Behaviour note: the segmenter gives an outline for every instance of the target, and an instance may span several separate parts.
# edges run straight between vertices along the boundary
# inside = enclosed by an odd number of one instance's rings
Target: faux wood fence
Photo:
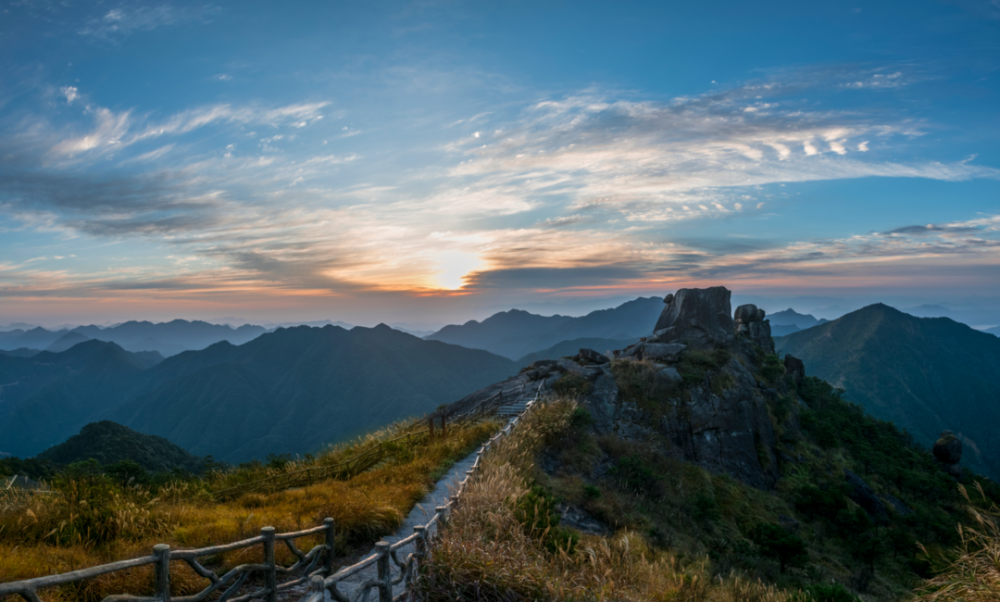
[[[41,602],[38,590],[75,583],[107,574],[154,564],[155,583],[153,596],[115,595],[105,598],[103,602],[201,602],[218,593],[213,602],[243,602],[255,599],[276,602],[279,593],[309,582],[310,592],[300,602],[323,602],[325,591],[337,602],[356,602],[367,599],[373,589],[378,589],[380,602],[394,602],[407,598],[429,548],[439,536],[439,528],[445,525],[451,512],[458,506],[461,496],[482,465],[483,454],[499,439],[512,431],[523,415],[512,420],[478,450],[476,460],[446,505],[436,507],[434,516],[424,525],[416,526],[412,535],[392,544],[383,541],[376,544],[376,553],[351,566],[332,571],[335,528],[333,519],[326,518],[323,525],[293,533],[276,534],[274,527],[264,527],[259,536],[233,543],[192,550],[173,550],[166,544],[155,545],[151,555],[45,577],[0,584],[0,598],[16,595],[30,602]],[[263,550],[263,563],[239,565],[221,576],[199,563],[200,559],[259,545]],[[201,592],[190,596],[172,597],[170,593],[170,561],[182,561],[209,583]],[[376,577],[361,582],[350,597],[340,591],[337,585],[372,566],[376,566]],[[286,567],[276,563],[275,548],[278,541],[283,542],[298,561]],[[323,533],[325,541],[304,554],[295,544],[296,539]],[[244,594],[234,597],[255,572],[263,576],[264,585]],[[397,551],[413,543],[416,550],[400,560]],[[404,586],[400,594],[392,595],[396,585]],[[290,580],[279,583],[279,576],[293,576]],[[537,397],[527,404],[526,413],[537,401]]]
[[[73,583],[115,572],[154,564],[155,582],[155,596],[116,595],[105,598],[105,602],[200,602],[221,591],[218,602],[237,602],[259,599],[276,602],[278,593],[306,582],[312,577],[333,572],[334,519],[327,518],[321,526],[292,533],[276,534],[273,527],[265,527],[257,537],[228,544],[192,550],[172,550],[165,543],[154,546],[152,555],[35,579],[0,584],[0,597],[18,595],[30,602],[42,602],[37,593],[39,589]],[[239,565],[221,576],[200,564],[199,559],[260,545],[263,549],[264,563]],[[195,595],[173,598],[170,594],[170,561],[184,561],[200,576],[208,580],[210,584]],[[298,560],[291,566],[285,567],[275,563],[275,546],[278,541],[283,542]],[[325,534],[324,543],[316,546],[306,554],[300,551],[294,543],[296,539],[320,533]],[[253,573],[260,573],[264,579],[264,587],[233,598]],[[302,574],[298,577],[279,584],[279,575]]]
[[[524,414],[514,418],[504,428],[481,447],[474,463],[446,505],[436,507],[434,516],[424,525],[415,526],[413,534],[392,544],[383,541],[376,544],[376,553],[351,566],[342,568],[335,573],[324,577],[318,574],[311,576],[310,581],[311,592],[298,602],[324,602],[327,591],[335,602],[356,602],[367,600],[372,590],[377,588],[380,602],[397,602],[411,598],[412,588],[419,574],[420,565],[425,559],[429,549],[440,536],[440,528],[445,526],[450,515],[459,504],[462,495],[482,466],[483,456],[498,439],[511,432]],[[360,583],[349,597],[338,589],[338,585],[353,576],[375,565],[377,575]],[[414,544],[415,551],[399,559],[398,550]],[[525,412],[529,411],[537,401],[537,397],[528,403]],[[394,589],[398,584],[403,586],[401,592],[394,595]]]

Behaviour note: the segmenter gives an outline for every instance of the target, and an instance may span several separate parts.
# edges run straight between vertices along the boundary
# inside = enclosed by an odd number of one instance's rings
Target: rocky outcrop
[[[850,488],[848,492],[848,497],[862,508],[872,517],[880,522],[886,520],[888,516],[888,512],[885,505],[868,484],[858,475],[848,470],[844,470],[845,478]]]
[[[733,384],[718,394],[705,386],[697,386],[690,389],[690,399],[679,410],[661,421],[661,428],[667,434],[684,459],[717,473],[725,473],[751,486],[763,489],[771,488],[779,478],[775,449],[775,432],[764,397],[760,394],[752,375],[737,359],[732,359],[723,367],[722,374],[732,379]]]
[[[693,349],[700,349],[728,345],[733,339],[734,330],[731,309],[731,292],[723,286],[704,289],[680,289],[675,295],[667,295],[664,301],[666,305],[655,326],[654,332],[657,342],[664,343],[678,342],[686,345]]]
[[[962,471],[958,464],[961,460],[963,448],[961,440],[956,437],[953,432],[946,430],[941,433],[940,437],[935,443],[933,447],[933,454],[936,460],[941,463],[948,472],[954,476],[960,476]]]
[[[786,374],[796,385],[800,384],[805,377],[805,369],[803,361],[789,354],[785,354],[784,363]]]
[[[736,337],[747,339],[767,353],[774,353],[775,351],[769,322],[765,320],[765,311],[752,304],[738,306],[735,315],[734,324]]]
[[[587,348],[581,348],[576,357],[577,359],[594,364],[606,364],[610,362],[609,358],[598,352]]]

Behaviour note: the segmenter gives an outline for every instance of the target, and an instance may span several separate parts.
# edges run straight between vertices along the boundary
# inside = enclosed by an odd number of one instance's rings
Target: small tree
[[[798,567],[803,567],[808,559],[806,544],[800,537],[789,532],[779,525],[760,523],[751,531],[751,539],[762,555],[777,559],[780,564],[780,569],[783,574],[787,566]]]

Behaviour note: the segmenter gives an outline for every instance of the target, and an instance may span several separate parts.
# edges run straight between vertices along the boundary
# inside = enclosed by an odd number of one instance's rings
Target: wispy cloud
[[[81,35],[104,39],[114,39],[126,37],[135,33],[149,31],[162,27],[186,23],[203,23],[208,21],[220,8],[209,5],[181,7],[169,4],[162,4],[158,6],[123,4],[104,13],[99,17],[91,18],[77,32]]]
[[[330,102],[303,102],[277,106],[212,104],[158,119],[131,111],[88,108],[95,125],[84,135],[56,135],[47,155],[94,159],[141,142],[161,145],[120,162],[129,172],[72,173],[73,162],[9,167],[0,174],[0,196],[25,220],[36,219],[89,236],[118,240],[134,237],[167,245],[210,266],[162,277],[132,277],[148,289],[194,286],[231,290],[320,291],[350,294],[366,291],[432,292],[461,287],[466,294],[498,289],[595,290],[687,279],[807,277],[843,265],[928,257],[987,257],[997,252],[997,224],[989,215],[970,222],[900,227],[841,239],[798,241],[784,246],[745,240],[704,243],[685,239],[670,226],[698,218],[740,219],[765,212],[769,186],[786,183],[871,177],[904,177],[954,181],[1000,177],[1000,170],[969,162],[899,161],[891,151],[922,135],[921,123],[819,108],[801,100],[801,92],[817,82],[839,89],[843,82],[867,81],[879,73],[842,71],[834,78],[760,82],[704,95],[666,100],[625,99],[595,90],[533,102],[516,111],[486,111],[443,128],[452,142],[400,151],[435,154],[436,162],[426,169],[379,173],[374,182],[337,186],[335,175],[363,164],[360,153],[286,152],[285,146],[301,127],[322,122]],[[181,154],[171,138],[211,126],[234,132],[245,126],[286,129],[241,138],[166,169],[156,160]],[[97,275],[65,286],[124,287],[122,276]]]

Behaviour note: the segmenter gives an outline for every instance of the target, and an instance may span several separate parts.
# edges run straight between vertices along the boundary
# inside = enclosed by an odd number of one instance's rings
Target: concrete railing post
[[[334,520],[328,517],[324,519],[325,531],[325,544],[327,547],[324,566],[324,573],[327,577],[333,574],[335,535]]]
[[[392,602],[393,595],[392,588],[392,580],[390,568],[390,544],[381,540],[376,545],[378,555],[377,564],[377,578],[379,582],[379,602]]]
[[[163,602],[170,602],[170,546],[165,544],[158,544],[154,546],[154,555],[157,559],[155,567],[155,596]]]
[[[325,581],[323,577],[319,575],[313,575],[310,580],[310,585],[311,597],[315,599],[318,596],[319,601],[323,601],[325,598],[324,589],[325,591]]]
[[[264,563],[266,567],[265,578],[265,586],[267,590],[266,598],[267,602],[276,602],[277,598],[277,577],[275,553],[275,531],[274,527],[262,527],[261,534],[264,538]]]
[[[438,521],[439,525],[439,530],[447,525],[448,519],[447,510],[445,506],[437,506],[434,511],[440,516]]]
[[[414,532],[417,536],[415,542],[415,550],[418,563],[422,563],[426,557],[427,550],[426,527],[424,526],[414,526]]]

